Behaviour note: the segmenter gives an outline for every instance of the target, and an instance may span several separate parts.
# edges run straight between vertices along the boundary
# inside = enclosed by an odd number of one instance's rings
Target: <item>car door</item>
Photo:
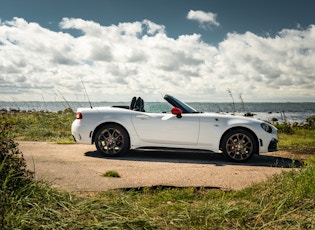
[[[200,126],[199,118],[194,114],[182,114],[182,118],[177,118],[176,115],[171,114],[149,113],[140,113],[132,115],[132,121],[135,129],[138,135],[141,140],[146,142],[163,144],[186,145],[194,145],[198,143],[199,131],[199,124]]]

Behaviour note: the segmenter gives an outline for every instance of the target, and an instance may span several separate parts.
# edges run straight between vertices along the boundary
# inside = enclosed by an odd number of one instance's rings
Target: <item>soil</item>
[[[291,161],[296,156],[287,152],[278,151],[278,152],[254,156],[252,160],[246,163],[234,163],[227,160],[220,154],[204,152],[188,151],[155,151],[151,150],[135,151],[130,151],[126,155],[119,157],[104,157],[97,152],[94,145],[82,145],[76,144],[62,145],[45,142],[19,142],[19,148],[22,152],[27,162],[28,168],[35,172],[36,179],[44,180],[50,182],[54,187],[71,192],[99,192],[112,189],[125,188],[136,188],[150,186],[193,187],[200,187],[215,188],[227,190],[239,190],[265,180],[275,174],[301,166],[299,161]],[[116,171],[120,176],[119,178],[106,177],[102,176],[109,171]]]

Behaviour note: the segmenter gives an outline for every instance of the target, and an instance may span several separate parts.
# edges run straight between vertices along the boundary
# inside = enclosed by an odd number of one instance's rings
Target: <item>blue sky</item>
[[[158,1],[150,0],[93,0],[89,1],[83,0],[58,0],[52,1],[44,0],[30,0],[26,1],[16,0],[1,0],[0,17],[3,20],[10,20],[14,17],[20,17],[30,22],[38,22],[41,26],[55,30],[60,30],[59,24],[63,17],[73,18],[80,18],[97,22],[105,26],[122,22],[128,22],[141,21],[146,19],[165,26],[168,35],[175,38],[183,34],[201,33],[204,41],[209,43],[216,44],[224,39],[227,33],[232,32],[243,33],[247,31],[262,35],[269,33],[273,35],[285,28],[295,28],[299,25],[306,28],[311,24],[315,24],[315,3],[310,0],[298,0],[275,1],[269,0],[263,1],[241,0],[237,1],[223,0],[190,1],[184,0],[174,0],[170,1],[162,0]],[[196,22],[187,20],[187,13],[191,10],[217,13],[217,21],[221,24],[218,26],[211,26],[206,30],[199,27]]]
[[[246,101],[315,101],[315,52],[315,25],[314,2],[305,0],[299,1],[253,1],[249,0],[231,1],[223,0],[209,1],[167,1],[89,0],[52,1],[34,0],[25,1],[9,0],[1,0],[0,15],[0,100],[40,100],[43,96],[49,100],[57,100],[61,91],[68,100],[83,100],[81,80],[86,83],[86,87],[93,100],[126,101],[133,95],[139,95],[150,101],[160,100],[161,94],[170,93],[189,101],[230,101],[227,90],[231,90],[235,95],[242,94]]]

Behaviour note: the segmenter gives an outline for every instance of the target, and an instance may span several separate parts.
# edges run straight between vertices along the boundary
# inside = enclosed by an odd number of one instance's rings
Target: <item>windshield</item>
[[[173,107],[177,107],[181,109],[183,113],[197,113],[199,112],[187,104],[174,97],[170,95],[165,94],[164,99],[170,103]]]

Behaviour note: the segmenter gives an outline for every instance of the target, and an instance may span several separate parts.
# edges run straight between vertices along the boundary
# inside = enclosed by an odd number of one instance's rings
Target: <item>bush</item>
[[[307,123],[308,121],[310,125],[315,125],[315,115],[309,117],[306,119]]]
[[[4,228],[6,224],[6,219],[5,221],[6,214],[10,208],[11,204],[10,199],[19,188],[26,186],[32,179],[34,175],[26,169],[26,162],[18,148],[18,144],[13,141],[12,137],[11,128],[12,128],[10,124],[3,121],[0,124],[0,229]]]
[[[279,133],[292,134],[294,134],[294,131],[290,124],[284,123],[280,124],[275,124],[275,126],[278,130]]]

